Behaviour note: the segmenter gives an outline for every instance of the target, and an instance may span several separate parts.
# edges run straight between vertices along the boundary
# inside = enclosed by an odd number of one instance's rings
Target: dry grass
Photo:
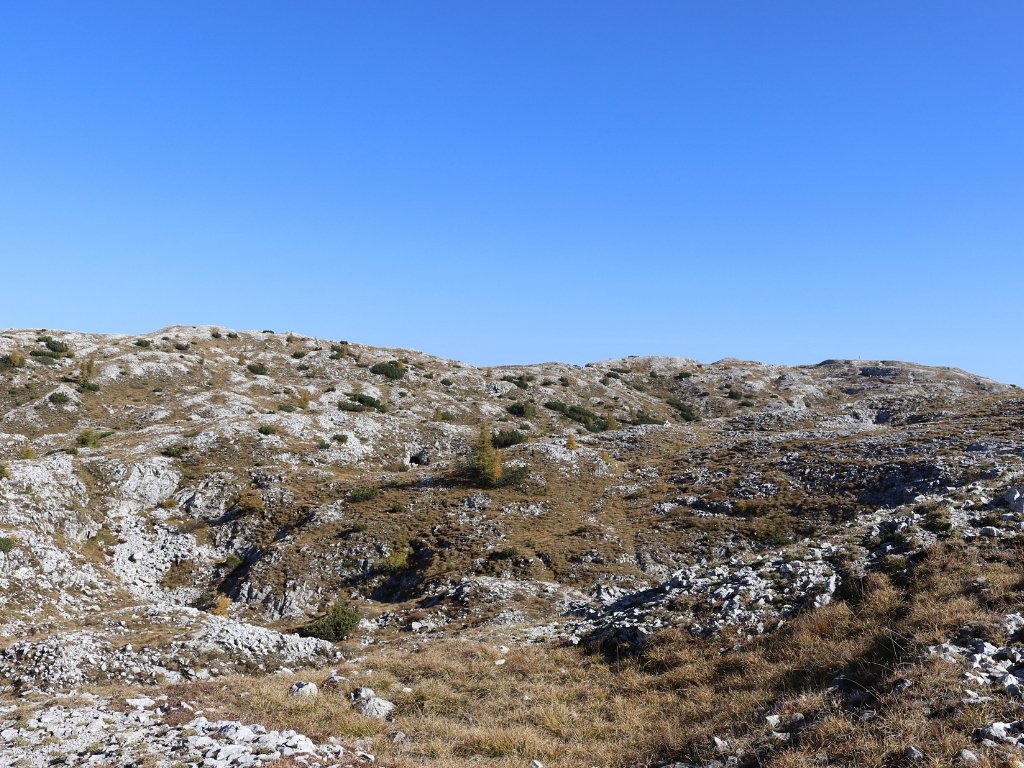
[[[673,630],[658,635],[641,658],[613,662],[566,647],[527,646],[500,653],[495,644],[454,639],[395,643],[365,649],[367,657],[338,671],[351,679],[348,687],[312,700],[287,697],[288,686],[298,678],[321,682],[323,671],[255,678],[241,676],[170,687],[171,698],[197,702],[207,713],[303,731],[320,741],[335,736],[350,744],[358,739],[386,765],[398,768],[471,765],[511,768],[539,758],[547,766],[647,766],[666,759],[713,759],[712,737],[725,738],[759,764],[790,767],[816,765],[893,766],[909,744],[924,751],[927,765],[948,765],[958,750],[969,747],[983,756],[982,766],[1005,765],[1005,754],[973,745],[971,731],[995,719],[1016,719],[1019,706],[1000,697],[982,707],[961,704],[958,667],[925,655],[924,646],[947,639],[966,624],[995,635],[996,612],[1018,604],[1015,552],[987,553],[953,544],[935,548],[902,583],[874,574],[843,601],[800,615],[774,635],[759,638],[721,637],[704,640]],[[362,718],[351,709],[346,693],[358,686],[369,686],[399,706],[396,724]],[[799,711],[805,723],[788,746],[774,741],[763,717],[772,711],[787,719]],[[850,681],[843,696],[825,690],[838,674]],[[386,736],[399,728],[410,737],[395,745]],[[978,576],[987,577],[986,592],[976,589]],[[905,679],[912,685],[900,693],[894,685]]]

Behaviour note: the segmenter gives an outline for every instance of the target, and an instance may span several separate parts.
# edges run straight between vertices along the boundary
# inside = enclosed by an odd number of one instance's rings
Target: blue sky
[[[1021,337],[1024,284],[1024,59],[1019,48],[1024,6],[1015,2],[637,2],[68,2],[5,2],[0,37],[0,325],[137,333],[176,323],[281,330],[420,350],[482,364],[560,360],[579,362],[629,354],[674,354],[708,361],[727,356],[795,364],[841,357],[900,359],[955,366],[1024,385]]]

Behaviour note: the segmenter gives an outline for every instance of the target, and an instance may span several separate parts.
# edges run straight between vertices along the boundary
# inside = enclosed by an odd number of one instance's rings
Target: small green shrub
[[[226,336],[230,339],[237,339],[239,338],[239,334],[235,332],[229,332]]]
[[[369,528],[368,524],[360,522],[352,525],[350,530],[354,533],[361,533],[366,532]]]
[[[664,423],[664,419],[660,419],[653,415],[648,413],[641,409],[637,409],[634,413],[632,421],[633,425],[659,425]]]
[[[90,381],[84,381],[78,385],[77,390],[80,392],[98,392],[100,389],[99,385],[94,382]]]
[[[291,413],[296,411],[296,406],[290,403],[282,403],[278,405],[278,411],[287,413]]]
[[[379,494],[379,489],[371,487],[358,487],[350,490],[347,497],[350,502],[362,502],[375,499]]]
[[[395,502],[390,506],[389,510],[393,513],[403,513],[405,510],[405,506],[400,502]]]
[[[329,610],[326,615],[311,622],[297,631],[299,635],[305,637],[313,637],[334,642],[347,639],[354,630],[358,627],[360,619],[358,610],[350,604],[338,601]]]
[[[5,465],[0,464],[0,480],[6,478],[7,474],[7,469]]]
[[[268,370],[265,364],[261,363],[251,363],[246,366],[248,370],[255,375],[268,375]]]
[[[186,351],[190,349],[190,343],[186,342],[177,342],[174,344],[174,348],[179,351]]]
[[[70,396],[66,393],[61,391],[57,391],[49,395],[48,400],[55,405],[63,405],[69,403],[71,400]]]
[[[492,442],[495,447],[500,449],[505,448],[526,442],[528,438],[524,433],[514,429],[512,430],[500,430],[492,435]]]
[[[535,376],[531,374],[521,374],[517,376],[506,375],[502,377],[502,380],[515,384],[519,389],[528,389],[529,385],[535,378]]]
[[[515,559],[520,557],[521,555],[520,551],[515,546],[508,546],[490,554],[491,559],[500,560]]]
[[[278,430],[275,426],[269,425],[262,425],[258,428],[258,432],[262,435],[272,435],[276,434]]]
[[[344,444],[348,442],[348,435],[343,433],[337,433],[332,436],[331,440],[340,444]]]
[[[26,362],[25,356],[17,350],[13,350],[8,354],[0,357],[0,370],[11,368],[21,368],[25,366]]]
[[[511,404],[507,409],[508,413],[519,417],[530,418],[534,417],[536,414],[536,405],[530,401],[521,401]]]
[[[389,572],[393,573],[404,570],[409,567],[410,554],[408,550],[398,550],[387,556],[384,561],[384,569]]]
[[[233,571],[243,564],[243,559],[238,555],[234,553],[230,553],[225,558],[221,565],[226,571]]]
[[[453,385],[453,383],[454,383],[452,379],[446,377],[441,379],[440,382],[443,386],[449,387]]]
[[[170,458],[180,458],[187,452],[188,448],[185,444],[176,444],[164,448],[161,452],[163,456]]]
[[[700,413],[690,404],[674,398],[670,398],[666,402],[676,409],[682,419],[687,422],[695,422],[700,420]]]
[[[306,351],[299,350],[293,352],[291,356],[295,359],[301,359],[308,355]]]
[[[405,377],[406,370],[405,365],[396,359],[385,363],[377,363],[370,367],[370,372],[374,374],[383,376],[394,381]]]
[[[63,357],[67,356],[68,357],[72,356],[69,345],[64,342],[58,341],[48,336],[43,336],[39,338],[40,342],[44,343],[48,350],[56,355]]]
[[[218,339],[222,338],[222,336],[221,332],[215,330],[211,332],[211,337],[214,339]]]
[[[233,499],[231,506],[241,514],[254,514],[262,512],[265,507],[264,501],[258,490],[251,488],[247,488],[240,491]]]
[[[347,403],[339,402],[339,407],[343,410],[356,411],[356,412],[370,409],[374,409],[381,413],[387,413],[387,406],[377,399],[371,396],[359,393],[349,393],[348,397],[351,403]],[[354,405],[359,407],[351,407]]]
[[[545,403],[545,408],[555,411],[574,421],[578,422],[584,425],[588,431],[594,432],[605,431],[609,428],[609,423],[607,418],[581,406],[567,404],[557,401],[549,401]]]
[[[134,343],[135,346],[142,348],[150,348],[152,345],[152,341],[147,339],[137,339]]]
[[[79,433],[76,441],[78,446],[92,448],[98,447],[102,438],[110,434],[109,432],[103,433],[91,428],[86,428]]]
[[[16,543],[16,539],[14,537],[6,536],[0,536],[0,552],[6,555],[12,551]]]

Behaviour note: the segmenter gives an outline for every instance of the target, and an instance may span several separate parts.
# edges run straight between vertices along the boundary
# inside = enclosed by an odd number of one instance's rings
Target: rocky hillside
[[[0,331],[0,685],[0,763],[15,765],[388,765],[782,765],[1005,764],[1024,758],[1019,675],[1024,675],[1019,559],[1024,523],[1024,398],[1020,390],[957,370],[890,361],[833,360],[794,368],[727,359],[709,365],[681,358],[631,357],[577,366],[557,363],[480,368],[419,353],[281,333],[176,326],[138,337],[40,331]]]

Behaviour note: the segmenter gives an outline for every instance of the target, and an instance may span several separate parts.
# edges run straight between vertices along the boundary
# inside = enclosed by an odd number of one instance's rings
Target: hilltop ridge
[[[1024,396],[1019,389],[959,370],[884,360],[829,360],[798,367],[725,359],[710,364],[679,357],[633,356],[576,365],[553,362],[480,368],[418,352],[292,334],[172,325],[141,336],[9,329],[0,333],[0,582],[7,608],[0,620],[0,674],[10,703],[0,757],[29,766],[67,757],[67,764],[255,765],[298,756],[318,766],[375,759],[383,765],[663,765],[670,762],[798,765],[813,744],[834,763],[854,764],[877,741],[879,760],[893,760],[911,745],[932,755],[972,747],[973,728],[988,727],[1017,706],[1005,685],[980,708],[955,707],[937,724],[907,718],[902,744],[883,740],[879,722],[955,674],[929,660],[926,645],[1014,641],[1013,615],[1024,607],[1010,576],[1024,520]],[[864,674],[868,648],[890,630],[911,638],[887,656],[868,705],[851,701],[833,678]],[[93,742],[62,747],[46,740],[45,713],[69,733],[85,720],[109,722]],[[262,717],[280,739],[233,738],[222,755],[214,713],[241,728]],[[622,710],[580,709],[557,693],[569,668],[575,696],[603,698],[624,685]],[[314,636],[337,605],[354,615],[346,641]],[[848,754],[814,731],[849,720],[859,752]],[[313,715],[290,685],[335,680],[312,699],[329,714]],[[885,688],[916,663],[920,691],[901,697]],[[800,708],[800,728],[762,729],[764,719]],[[738,682],[722,654],[764,674],[757,685]],[[116,713],[126,694],[153,700],[132,720]],[[121,743],[114,732],[161,725],[176,730]],[[989,738],[983,757],[995,766],[1015,743]],[[497,731],[472,714],[481,697],[492,698]],[[188,706],[213,718],[184,728],[170,724]],[[923,615],[929,599],[953,606],[947,616]],[[746,692],[725,706],[714,699],[739,684]],[[456,657],[477,679],[460,678],[446,664]],[[951,568],[971,570],[952,585],[939,577]],[[846,628],[841,638],[817,625],[822,619]],[[783,677],[782,667],[809,670],[804,678]],[[479,455],[489,448],[496,456],[482,473]],[[658,706],[661,721],[634,714]],[[246,703],[252,695],[271,702],[261,709]]]

